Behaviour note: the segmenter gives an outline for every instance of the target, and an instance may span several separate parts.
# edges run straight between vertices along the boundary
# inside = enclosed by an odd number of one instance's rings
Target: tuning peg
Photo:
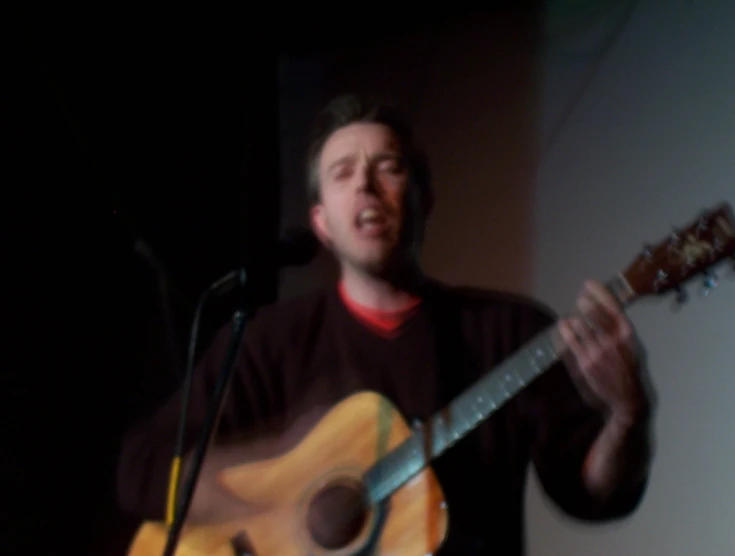
[[[673,306],[674,310],[677,310],[684,304],[688,301],[688,295],[686,291],[685,291],[681,285],[675,288],[676,295],[674,299]]]
[[[715,274],[708,270],[704,272],[704,277],[702,293],[703,296],[708,296],[711,291],[718,286],[718,280]]]
[[[688,300],[688,295],[686,291],[684,290],[682,286],[679,286],[675,289],[676,293],[676,302],[679,304],[683,304],[687,302]]]
[[[709,227],[709,223],[712,216],[712,210],[706,208],[701,210],[697,219],[697,231],[705,231]]]

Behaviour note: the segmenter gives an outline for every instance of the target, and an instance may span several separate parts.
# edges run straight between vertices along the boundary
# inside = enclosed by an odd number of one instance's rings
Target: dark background
[[[277,299],[277,271],[263,261],[279,237],[280,178],[278,61],[285,56],[339,58],[343,64],[370,51],[371,45],[416,27],[435,26],[472,15],[467,7],[454,2],[451,7],[400,15],[380,6],[354,5],[300,12],[273,6],[215,12],[174,4],[169,8],[93,7],[17,12],[5,20],[1,117],[6,302],[3,314],[7,356],[2,372],[2,488],[4,533],[0,545],[2,553],[89,554],[123,554],[138,522],[118,511],[115,500],[115,463],[122,431],[143,416],[178,384],[194,305],[201,291],[222,274],[242,264],[248,266],[251,290],[258,304]],[[227,298],[207,308],[200,341],[203,346],[232,310]],[[160,285],[168,290],[177,344],[171,348]],[[133,248],[142,240],[165,270],[164,276]],[[529,10],[518,2],[499,2],[483,9]]]

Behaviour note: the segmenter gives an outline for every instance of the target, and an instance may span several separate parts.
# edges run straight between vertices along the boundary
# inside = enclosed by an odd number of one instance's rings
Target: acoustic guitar
[[[552,325],[483,377],[420,427],[410,427],[390,402],[374,392],[355,393],[334,407],[291,449],[278,457],[247,463],[222,471],[221,484],[258,509],[244,519],[202,526],[184,525],[176,552],[178,556],[232,556],[236,554],[259,556],[351,556],[372,554],[410,556],[433,554],[443,543],[449,529],[448,510],[441,487],[429,463],[451,447],[557,361],[563,350],[556,327]],[[702,213],[694,222],[655,245],[646,246],[629,265],[606,285],[623,307],[643,297],[661,295],[674,290],[684,293],[682,286],[694,276],[705,273],[705,294],[717,284],[710,268],[727,257],[735,257],[735,221],[730,205],[724,204]],[[160,556],[166,543],[167,529],[164,523],[146,522],[140,527],[129,549],[130,556]]]

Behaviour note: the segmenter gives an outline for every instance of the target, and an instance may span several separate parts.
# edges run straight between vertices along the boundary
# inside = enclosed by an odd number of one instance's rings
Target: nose
[[[357,174],[356,181],[358,191],[376,194],[379,192],[379,186],[374,166],[369,161],[365,161],[360,164],[356,173]]]

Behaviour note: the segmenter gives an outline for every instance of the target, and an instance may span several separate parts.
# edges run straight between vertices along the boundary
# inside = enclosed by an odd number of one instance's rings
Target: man
[[[205,522],[236,516],[248,506],[216,483],[217,471],[251,457],[257,447],[242,437],[266,439],[260,444],[272,453],[288,444],[272,431],[295,431],[302,416],[321,411],[358,390],[376,390],[391,400],[408,420],[425,420],[541,330],[554,323],[551,313],[527,298],[446,286],[424,276],[417,260],[425,223],[432,206],[428,167],[407,126],[395,110],[344,96],[329,105],[318,120],[309,154],[310,219],[315,232],[340,263],[341,277],[337,286],[260,310],[249,327],[236,364],[232,387],[222,412],[218,442],[210,450],[189,515],[192,522]],[[523,503],[528,464],[533,461],[546,493],[567,514],[586,521],[619,518],[633,512],[644,493],[650,458],[650,401],[641,379],[640,360],[632,328],[613,299],[597,282],[588,282],[579,296],[576,317],[560,321],[557,329],[569,348],[566,367],[560,364],[549,370],[433,463],[448,503],[451,526],[441,554],[523,555]],[[147,422],[130,432],[124,444],[119,475],[121,505],[147,519],[162,519],[180,404],[178,395]],[[229,326],[222,331],[200,363],[190,403],[188,449],[196,439],[231,330]]]

